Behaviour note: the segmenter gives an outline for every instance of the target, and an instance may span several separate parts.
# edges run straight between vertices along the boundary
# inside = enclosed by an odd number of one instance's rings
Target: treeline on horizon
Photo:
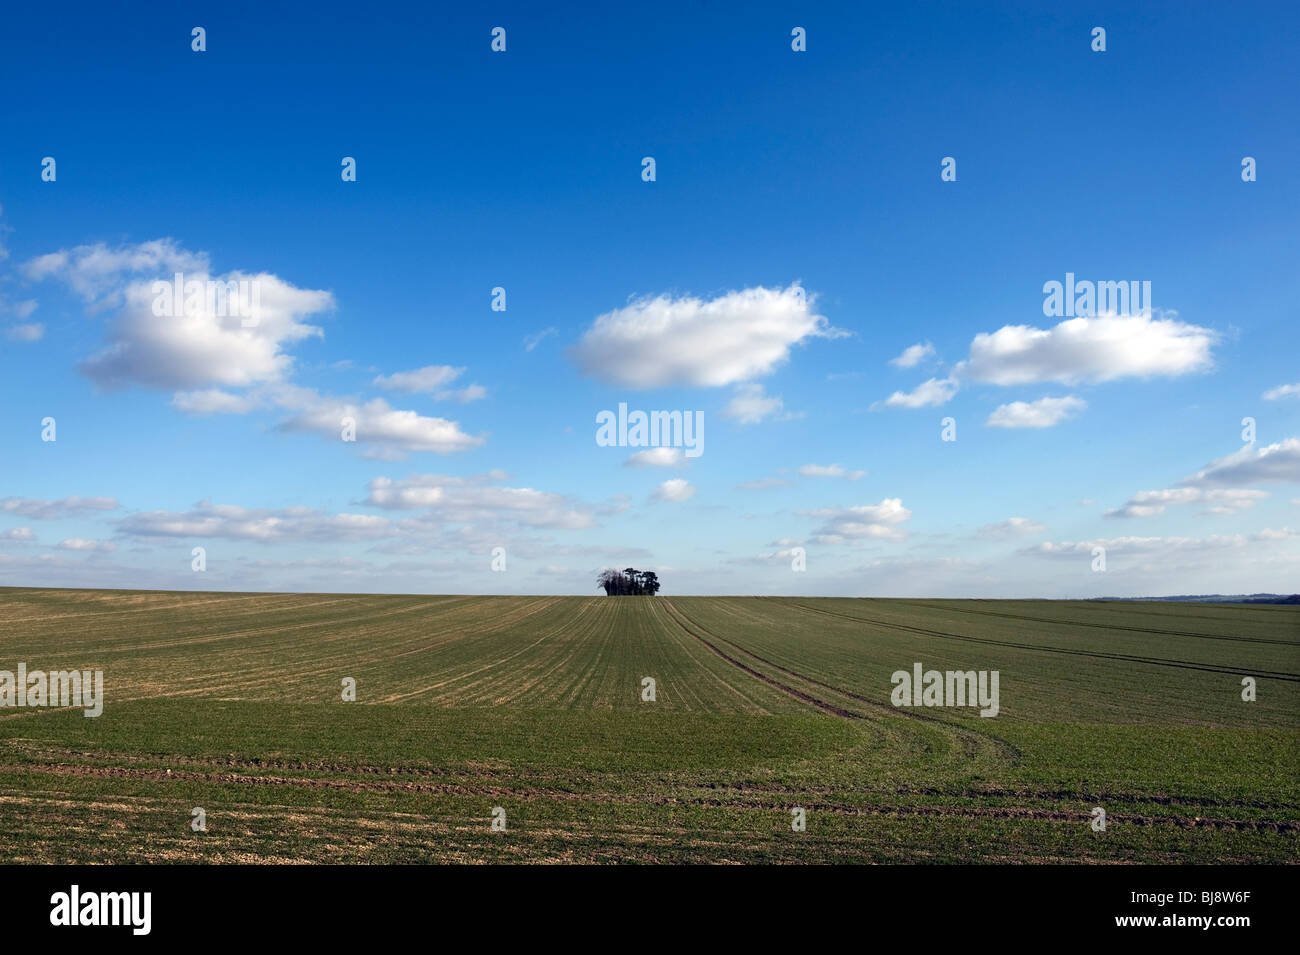
[[[597,585],[605,590],[606,596],[623,595],[656,595],[661,586],[656,574],[651,571],[639,571],[633,568],[627,568],[621,571],[613,569],[604,569],[597,578]]]

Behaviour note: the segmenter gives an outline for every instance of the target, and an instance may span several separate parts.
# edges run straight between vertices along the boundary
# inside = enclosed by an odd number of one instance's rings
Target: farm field
[[[1300,850],[1300,607],[1169,603],[718,597],[534,597],[183,593],[2,588],[0,592],[0,668],[103,670],[104,713],[89,720],[80,709],[0,708],[0,859],[7,863],[212,862],[422,863],[426,862],[1295,863]],[[999,671],[999,713],[986,719],[972,707],[894,707],[891,674],[920,662],[928,670]],[[1257,701],[1242,702],[1242,677],[1257,679]],[[206,812],[207,832],[191,831],[191,810]],[[1089,825],[1094,806],[1107,812],[1104,833]],[[356,703],[340,699],[344,679],[356,680]],[[794,808],[806,810],[806,831],[791,831]],[[491,829],[493,807],[505,810],[506,831]],[[642,701],[643,678],[655,680],[655,701]]]

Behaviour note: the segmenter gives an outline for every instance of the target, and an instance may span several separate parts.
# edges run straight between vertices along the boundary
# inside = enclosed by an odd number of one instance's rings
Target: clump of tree
[[[597,581],[598,586],[603,588],[607,596],[622,595],[656,595],[661,585],[655,573],[651,571],[639,571],[633,568],[627,568],[621,571],[613,569],[606,569],[601,572]]]

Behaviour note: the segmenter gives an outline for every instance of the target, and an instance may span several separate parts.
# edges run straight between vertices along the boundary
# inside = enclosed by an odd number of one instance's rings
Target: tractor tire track
[[[1014,760],[1021,755],[1019,749],[1006,741],[990,735],[974,733],[946,720],[924,713],[916,712],[914,708],[895,708],[865,696],[803,674],[777,663],[731,641],[705,630],[712,638],[726,644],[760,662],[798,680],[821,687],[865,705],[877,713],[916,719],[955,733],[967,744],[993,743],[1002,757]],[[670,601],[663,601],[672,612],[684,616]]]
[[[683,615],[666,599],[663,603],[677,626],[725,661],[753,677],[783,692],[792,697],[824,711],[843,718],[853,720],[865,719],[862,715],[830,703],[798,689],[778,681],[725,652],[700,633],[696,631]],[[722,640],[714,635],[714,639]]]
[[[898,600],[898,603],[934,610],[974,614],[1045,623],[1069,627],[1079,627],[1170,636],[1182,636],[1200,639],[1283,646],[1300,649],[1300,642],[1278,639],[1209,634],[1187,631],[1137,627],[1118,624],[1066,620],[1016,614],[1000,611],[980,610],[929,604],[918,601]]]
[[[925,635],[995,646],[1015,648],[1047,653],[1063,654],[1179,668],[1241,676],[1265,677],[1290,682],[1300,682],[1300,674],[1256,669],[1233,668],[1141,656],[1061,648],[1011,642],[951,633],[884,621],[816,608],[792,602],[782,602],[782,606],[794,607],[812,613],[818,613],[861,623]]]

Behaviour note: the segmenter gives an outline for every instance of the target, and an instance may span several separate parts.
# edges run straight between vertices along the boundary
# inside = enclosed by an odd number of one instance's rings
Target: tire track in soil
[[[988,645],[1008,647],[1048,653],[1064,654],[1180,668],[1242,676],[1264,677],[1290,682],[1300,682],[1300,674],[1254,669],[1229,668],[1158,658],[1151,658],[1132,655],[1049,647],[1011,642],[951,633],[878,620],[816,608],[792,602],[781,602],[782,606],[794,607],[812,613],[824,614],[857,622],[914,633]]]
[[[866,705],[876,712],[919,720],[954,733],[973,753],[988,743],[992,743],[1002,757],[1012,760],[1018,759],[1021,754],[1019,749],[1006,741],[994,736],[975,733],[948,721],[926,714],[889,706],[862,695],[805,675],[784,666],[709,631],[700,624],[695,623],[712,637],[785,674],[810,684],[818,686]],[[668,600],[664,600],[665,604],[671,612],[686,619],[684,614]],[[855,718],[865,718],[854,713]]]
[[[696,631],[680,611],[669,601],[665,600],[663,604],[678,627],[701,643],[722,659],[753,677],[783,692],[792,697],[831,714],[850,720],[860,720],[866,718],[859,714],[820,699],[800,690],[778,681],[725,652]],[[722,642],[729,642],[710,634]]]
[[[1045,623],[1061,626],[1090,628],[1162,635],[1191,637],[1201,639],[1284,646],[1292,648],[1300,647],[1296,641],[1278,639],[1209,634],[1185,631],[1137,627],[1096,622],[1075,621],[1016,614],[1002,611],[983,610],[935,605],[917,601],[897,600],[898,603],[934,610],[974,614]]]
[[[747,696],[740,688],[729,683],[722,676],[703,664],[691,651],[692,644],[688,641],[683,642],[677,634],[682,629],[679,625],[675,627],[665,627],[664,632],[672,636],[675,642],[691,660],[699,665],[703,671],[707,673],[723,687],[741,699],[750,707],[755,708],[760,714],[772,715],[773,711]],[[656,622],[664,621],[660,611],[662,606],[657,603],[652,605]],[[667,622],[671,624],[677,622],[670,617]]]

